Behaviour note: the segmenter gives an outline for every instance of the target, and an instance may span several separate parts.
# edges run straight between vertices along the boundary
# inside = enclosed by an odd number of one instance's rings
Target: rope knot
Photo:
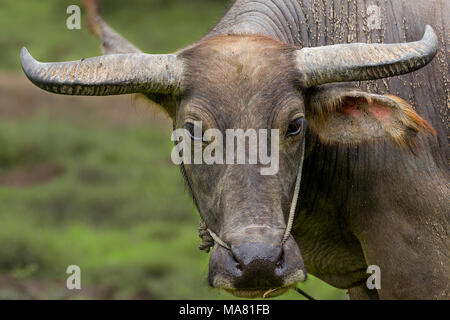
[[[199,236],[202,240],[202,242],[199,246],[199,249],[208,253],[210,252],[211,247],[213,247],[215,242],[213,238],[209,232],[205,222],[202,219],[199,224],[198,232]]]

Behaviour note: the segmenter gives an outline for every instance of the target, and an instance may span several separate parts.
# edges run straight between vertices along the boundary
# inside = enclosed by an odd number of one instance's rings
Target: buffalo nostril
[[[238,267],[239,273],[235,279],[234,284],[236,288],[264,288],[277,287],[283,285],[284,256],[282,247],[279,245],[275,245],[264,243],[246,242],[238,246],[232,246],[231,254],[234,260],[237,264],[233,266],[235,271]]]
[[[239,266],[239,270],[246,272],[265,270],[268,272],[284,265],[284,249],[280,246],[275,246],[262,243],[247,243],[235,247],[231,250],[231,254],[235,263]]]
[[[238,290],[255,290],[266,291],[272,288],[278,288],[291,285],[299,281],[304,281],[306,278],[306,271],[299,250],[292,237],[283,245],[277,243],[263,242],[256,242],[251,239],[230,245],[230,249],[226,249],[220,246],[215,248],[212,253],[210,260],[209,279],[212,286],[219,288],[232,288]]]

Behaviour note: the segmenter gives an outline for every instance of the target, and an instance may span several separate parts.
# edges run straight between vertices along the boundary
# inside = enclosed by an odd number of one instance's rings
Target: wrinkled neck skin
[[[263,1],[237,0],[218,24],[205,38],[221,34],[261,34],[302,47],[310,47],[353,42],[384,43],[415,41],[421,38],[426,23],[432,25],[440,38],[439,53],[430,65],[415,73],[389,79],[360,83],[360,87],[370,92],[395,94],[408,101],[438,132],[438,137],[421,137],[423,149],[418,157],[385,143],[349,147],[323,145],[312,132],[307,139],[307,149],[300,198],[293,233],[304,258],[308,272],[339,288],[349,288],[350,297],[364,299],[380,298],[387,299],[449,299],[450,295],[449,186],[449,172],[447,160],[450,155],[448,140],[449,132],[448,106],[450,102],[448,47],[449,19],[450,6],[446,0],[429,2],[399,0],[385,1],[341,0],[329,1],[307,0],[279,0]],[[367,265],[378,265],[381,270],[381,291],[366,290]],[[366,9],[372,4],[379,5],[379,28],[369,29],[371,17]]]

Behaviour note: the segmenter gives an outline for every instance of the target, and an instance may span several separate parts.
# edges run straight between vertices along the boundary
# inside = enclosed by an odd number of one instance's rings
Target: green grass
[[[0,113],[0,179],[21,180],[24,172],[36,172],[43,165],[58,166],[60,173],[45,183],[15,187],[0,183],[0,299],[13,298],[57,299],[62,298],[87,299],[139,298],[152,299],[215,299],[232,298],[229,294],[209,288],[206,281],[209,256],[196,248],[200,242],[197,235],[198,215],[186,191],[178,168],[170,163],[170,126],[164,129],[144,121],[136,121],[131,124],[111,121],[100,112],[90,112],[86,105],[77,113],[61,103],[61,112],[49,111],[47,97],[44,93],[28,96],[25,102],[20,90],[2,90],[16,108],[26,110],[31,106],[40,111],[24,116],[11,116]],[[0,6],[0,70],[19,70],[18,53],[25,44],[36,58],[43,61],[60,61],[100,55],[98,41],[88,33],[84,23],[80,31],[66,30],[66,6],[77,2],[70,0],[20,1],[15,0],[1,0]],[[103,1],[103,15],[106,21],[146,52],[160,53],[174,51],[200,38],[224,12],[226,1],[218,0],[136,0],[126,4],[119,0]],[[346,294],[310,276],[303,289],[319,299],[346,299]],[[80,265],[82,272],[82,292],[70,293],[65,287],[66,267],[73,264]],[[301,299],[297,293],[291,293],[280,297],[284,299]],[[95,97],[81,100],[87,105],[95,103]]]
[[[37,60],[52,61],[75,60],[85,57],[101,55],[100,47],[96,38],[88,32],[83,9],[81,30],[67,30],[66,21],[69,16],[66,12],[66,8],[70,5],[75,4],[81,5],[79,0],[49,0],[33,1],[1,0],[0,5],[0,69],[19,70],[19,54],[21,47],[26,46]],[[227,1],[221,0],[197,0],[193,1],[177,0],[133,0],[125,4],[120,0],[103,0],[102,15],[107,22],[145,52],[152,53],[166,53],[175,51],[201,38],[215,23],[224,12],[227,6]]]

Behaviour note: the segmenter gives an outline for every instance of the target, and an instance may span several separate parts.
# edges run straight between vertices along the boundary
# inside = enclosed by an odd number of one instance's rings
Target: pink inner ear
[[[369,105],[369,110],[374,117],[380,120],[385,122],[391,119],[392,114],[392,110],[391,109],[381,105],[374,103],[373,103]]]
[[[357,107],[358,106],[354,103],[347,101],[342,107],[342,112],[351,116],[355,117],[359,117],[361,112]]]

